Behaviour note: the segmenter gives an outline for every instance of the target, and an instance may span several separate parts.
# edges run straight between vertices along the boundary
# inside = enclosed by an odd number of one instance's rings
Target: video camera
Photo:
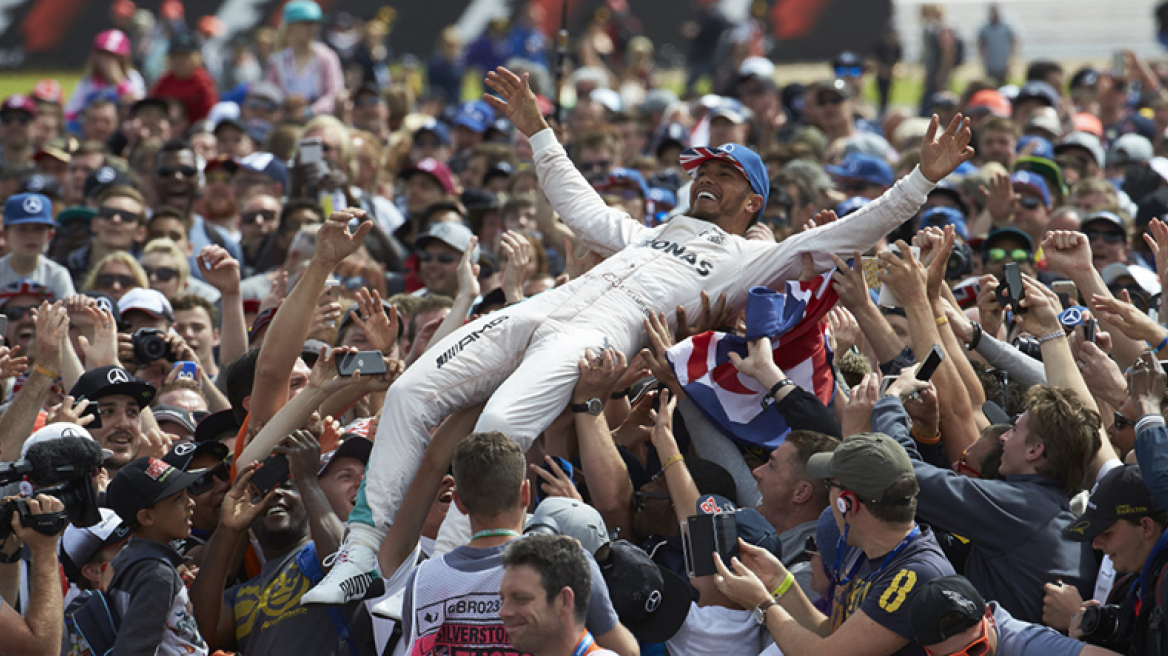
[[[96,490],[92,478],[93,472],[102,465],[102,449],[93,439],[68,435],[31,445],[21,461],[0,463],[0,486],[28,479],[37,487],[36,493],[52,496],[60,500],[66,508],[63,512],[32,515],[25,498],[12,499],[0,504],[0,540],[6,539],[12,531],[10,517],[17,512],[23,525],[46,535],[57,535],[68,522],[82,528],[101,522]]]

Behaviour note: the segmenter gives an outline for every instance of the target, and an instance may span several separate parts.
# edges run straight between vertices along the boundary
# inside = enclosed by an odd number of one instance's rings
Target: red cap
[[[36,104],[31,97],[20,94],[14,94],[7,97],[0,106],[0,113],[12,111],[22,111],[27,113],[36,118],[38,113]]]
[[[137,9],[135,3],[130,0],[116,0],[111,7],[111,15],[117,17],[124,19],[128,19],[132,18]]]
[[[967,105],[967,109],[984,108],[996,115],[1002,117],[1008,117],[1012,115],[1012,106],[1010,102],[1003,94],[996,90],[992,89],[984,89],[977,92],[971,96]]]
[[[130,43],[129,39],[125,33],[119,30],[111,29],[99,33],[95,38],[93,45],[94,51],[107,52],[120,56],[129,56],[130,52]]]
[[[56,79],[47,78],[38,81],[34,87],[31,95],[35,100],[60,104],[63,98],[62,89],[60,84]]]
[[[1094,135],[1102,139],[1104,134],[1101,119],[1094,115],[1086,112],[1080,112],[1075,115],[1073,121],[1075,131],[1086,132]]]
[[[184,7],[181,1],[177,0],[164,0],[160,8],[160,14],[166,21],[175,21],[183,18],[185,13]]]
[[[213,14],[209,14],[200,18],[197,23],[197,30],[202,34],[206,36],[218,36],[224,33],[225,29],[223,21]]]
[[[425,173],[430,175],[437,180],[447,195],[455,195],[454,177],[449,167],[445,164],[433,158],[425,158],[412,167],[405,169],[402,174],[402,177],[407,179],[411,176],[419,172]]]

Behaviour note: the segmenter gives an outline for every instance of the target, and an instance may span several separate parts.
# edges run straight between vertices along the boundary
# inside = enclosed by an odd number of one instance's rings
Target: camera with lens
[[[176,359],[165,338],[165,332],[157,328],[141,328],[132,334],[132,343],[135,363],[139,365],[145,365],[160,359],[166,359],[172,361]]]
[[[1084,611],[1081,621],[1081,629],[1083,633],[1083,640],[1088,643],[1123,653],[1127,651],[1131,638],[1134,620],[1134,613],[1126,612],[1121,606],[1113,604],[1107,605],[1089,606]]]
[[[32,514],[25,498],[14,498],[0,504],[0,540],[6,539],[12,531],[10,518],[15,514],[20,517],[22,524],[46,535],[57,535],[68,522],[80,527],[92,526],[101,520],[93,474],[102,464],[103,453],[100,446],[91,438],[65,434],[60,438],[43,441],[30,447],[22,460],[0,464],[0,486],[27,480],[36,486],[35,494],[43,494],[57,498],[65,507],[64,512]]]
[[[1025,355],[1041,362],[1043,359],[1041,350],[1041,346],[1037,339],[1033,337],[1016,337],[1011,343],[1013,346]]]

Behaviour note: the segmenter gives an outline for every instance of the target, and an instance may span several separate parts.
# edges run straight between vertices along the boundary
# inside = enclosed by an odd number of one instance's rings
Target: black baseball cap
[[[178,407],[166,405],[157,405],[152,410],[156,423],[165,421],[177,424],[185,428],[188,432],[193,434],[196,428],[196,422],[189,411]]]
[[[198,422],[194,434],[195,443],[216,442],[225,434],[237,435],[242,425],[235,418],[233,410],[229,408],[209,414]]]
[[[910,618],[915,641],[922,646],[938,644],[977,625],[985,615],[986,607],[984,600],[968,579],[960,575],[951,575],[931,580],[917,592],[912,602]]]
[[[83,184],[83,197],[88,198],[95,198],[108,188],[116,186],[134,186],[131,178],[126,172],[119,168],[111,165],[105,165],[91,172]]]
[[[134,399],[141,408],[147,408],[157,391],[153,385],[132,375],[126,370],[120,367],[108,365],[85,372],[78,380],[69,393],[77,403],[83,400],[91,401],[87,413],[95,417],[89,428],[100,428],[101,424],[96,401],[102,398],[113,395],[127,395]]]
[[[107,505],[119,515],[124,522],[132,527],[137,526],[137,513],[185,489],[199,478],[200,474],[185,472],[162,459],[150,457],[141,457],[123,467],[109,484],[106,494]]]
[[[1088,500],[1087,509],[1074,525],[1063,529],[1062,534],[1064,538],[1078,542],[1088,542],[1099,536],[1120,519],[1148,516],[1157,513],[1161,510],[1145,484],[1139,466],[1135,464],[1128,464],[1111,470],[1101,479]]]
[[[228,458],[230,451],[227,446],[217,441],[209,441],[207,442],[183,442],[175,445],[162,459],[172,466],[185,472],[189,470],[190,464],[197,456],[209,453],[221,462]]]
[[[641,549],[626,540],[619,540],[609,543],[607,557],[599,565],[610,595],[613,607],[622,622],[639,640],[651,643],[664,642],[673,636],[685,622],[691,601],[691,593],[688,585],[679,575],[657,564]]]
[[[355,434],[350,434],[335,450],[321,454],[318,476],[323,475],[332,462],[341,458],[353,458],[367,465],[373,446],[373,441]]]

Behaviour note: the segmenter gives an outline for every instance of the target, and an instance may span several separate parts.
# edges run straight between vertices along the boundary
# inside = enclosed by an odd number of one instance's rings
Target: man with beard
[[[258,192],[246,198],[241,209],[240,244],[244,257],[242,261],[244,277],[254,274],[262,249],[269,238],[277,229],[283,206],[278,197],[266,192]]]
[[[230,650],[253,654],[296,653],[320,655],[369,653],[373,649],[371,623],[363,603],[356,601],[342,607],[300,606],[300,596],[323,576],[323,558],[339,545],[342,528],[318,482],[317,473],[320,466],[320,446],[311,432],[299,430],[286,437],[274,451],[287,457],[291,476],[260,500],[250,483],[257,464],[243,469],[223,501],[219,525],[206,546],[202,566],[191,591],[195,618],[211,649]],[[251,529],[266,560],[258,576],[223,593],[229,576],[239,569]]]
[[[103,448],[111,451],[112,455],[104,460],[104,466],[112,479],[120,469],[138,457],[143,440],[141,411],[148,408],[156,392],[156,388],[145,381],[135,377],[119,366],[108,365],[89,370],[80,377],[69,393],[77,404],[88,400],[87,414],[94,416],[94,420],[86,426],[92,436]]]
[[[189,537],[171,544],[180,555],[187,556],[195,548],[205,544],[218,525],[222,505],[227,492],[230,488],[230,467],[228,461],[230,454],[228,447],[218,441],[206,441],[198,443],[183,442],[176,445],[162,459],[181,471],[198,473],[199,477],[186,489],[195,503],[191,518],[191,531]]]
[[[192,223],[190,238],[193,252],[200,252],[205,246],[213,244],[225,247],[237,261],[242,257],[238,243],[221,227],[208,224],[204,217],[193,211],[194,203],[200,192],[197,162],[195,154],[189,143],[185,141],[173,140],[163,145],[156,156],[153,183],[157,204],[171,206],[187,212],[191,215]]]
[[[233,176],[238,168],[233,157],[223,155],[206,163],[204,172],[205,188],[195,206],[205,218],[207,225],[217,227],[234,242],[238,243],[240,236],[240,221],[239,204],[232,185]]]

